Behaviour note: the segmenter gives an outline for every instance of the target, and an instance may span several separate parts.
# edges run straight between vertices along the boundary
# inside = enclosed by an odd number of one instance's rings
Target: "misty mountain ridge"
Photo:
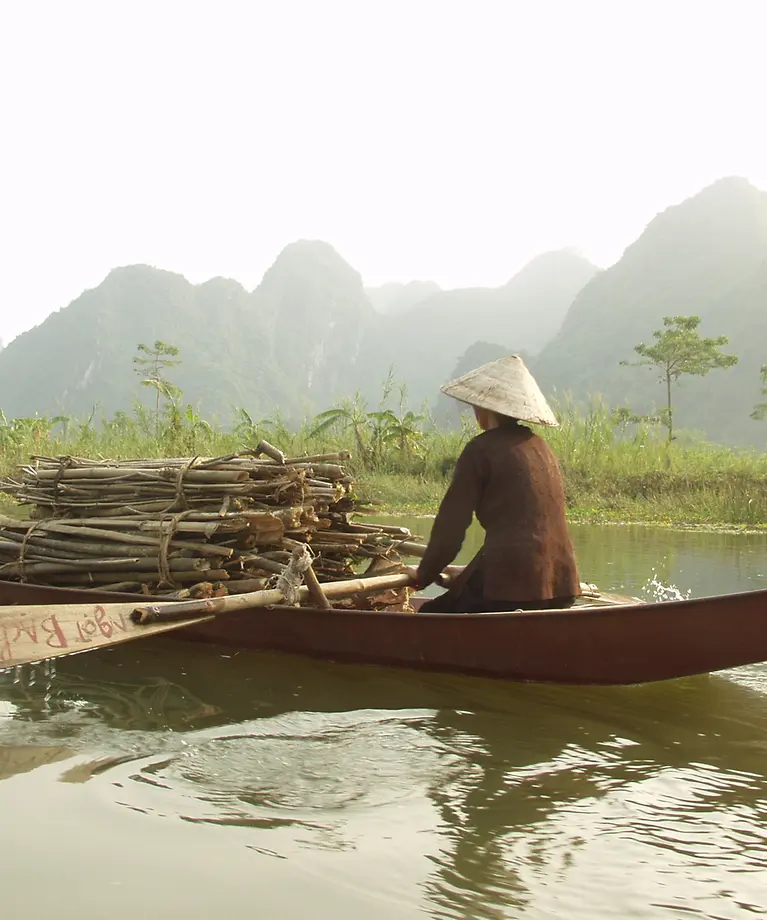
[[[379,313],[386,314],[390,316],[400,314],[441,290],[439,285],[432,281],[423,281],[417,280],[406,283],[392,282],[375,287],[366,287],[365,291],[374,309]]]
[[[471,345],[479,340],[496,345],[507,353],[518,352],[536,353],[559,328],[576,294],[599,270],[586,259],[570,250],[560,250],[539,255],[528,263],[504,285],[494,288],[473,288],[439,291],[394,316],[386,315],[378,319],[376,335],[369,341],[364,364],[377,379],[383,379],[387,367],[393,363],[396,378],[407,385],[410,398],[417,406],[426,400],[431,406],[437,398],[439,385],[448,379],[453,369]]]
[[[658,214],[617,263],[592,278],[577,295],[559,331],[532,361],[532,369],[545,392],[568,392],[581,402],[600,392],[610,405],[627,404],[640,413],[666,403],[656,369],[621,367],[619,362],[636,360],[635,344],[651,342],[653,330],[662,328],[663,316],[700,315],[702,336],[728,335],[730,342],[722,350],[739,355],[739,364],[727,371],[713,371],[704,378],[684,376],[673,390],[677,426],[704,432],[711,440],[763,446],[767,430],[748,417],[758,393],[758,367],[767,361],[767,271],[767,194],[743,179],[735,177],[719,180],[696,195]]]
[[[375,407],[391,367],[396,381],[406,384],[412,407],[428,402],[441,422],[454,422],[458,415],[439,394],[439,385],[477,364],[512,352],[522,353],[546,394],[570,393],[582,403],[599,392],[613,405],[628,403],[634,411],[646,411],[664,401],[654,370],[620,367],[621,360],[633,360],[635,344],[649,341],[665,315],[701,315],[703,335],[729,335],[740,364],[700,379],[684,378],[675,389],[676,425],[705,431],[713,440],[762,444],[767,431],[747,417],[759,396],[758,369],[767,359],[767,195],[740,178],[719,181],[657,215],[616,264],[602,271],[571,249],[540,254],[499,287],[444,290],[430,280],[365,288],[358,272],[327,242],[300,240],[285,246],[254,291],[247,291],[238,281],[219,277],[194,286],[181,275],[145,265],[124,266],[0,350],[0,405],[7,417],[40,414],[89,415],[96,403],[107,416],[146,396],[132,367],[137,345],[161,339],[177,346],[183,363],[167,374],[202,415],[227,427],[241,405],[256,419],[279,412],[287,422],[297,422],[359,392]]]
[[[228,425],[237,406],[254,415],[267,415],[278,409],[286,419],[299,420],[359,391],[369,400],[376,403],[389,369],[410,388],[411,401],[433,400],[446,374],[483,323],[504,339],[510,339],[524,312],[523,297],[532,297],[537,307],[550,287],[554,294],[553,312],[565,313],[565,302],[594,268],[565,256],[576,279],[563,294],[561,271],[539,279],[542,292],[535,287],[540,271],[533,262],[501,289],[443,292],[431,281],[393,287],[388,293],[387,313],[377,312],[364,288],[361,277],[327,242],[301,240],[284,247],[255,290],[248,292],[238,281],[219,277],[194,286],[180,274],[141,264],[113,269],[103,282],[13,341],[0,356],[0,402],[7,416],[42,414],[88,415],[97,403],[107,415],[130,406],[142,394],[131,362],[139,342],[150,344],[159,339],[178,346],[182,363],[167,374],[199,411]],[[433,298],[445,298],[448,322],[442,363],[428,360],[438,333],[429,329],[440,306]],[[415,327],[426,343],[426,361],[407,347]],[[45,375],[30,372],[30,367],[46,367]]]

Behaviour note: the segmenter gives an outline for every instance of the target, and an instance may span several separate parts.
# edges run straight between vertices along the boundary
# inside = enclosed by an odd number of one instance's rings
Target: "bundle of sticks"
[[[314,574],[320,583],[397,571],[412,535],[406,528],[353,522],[353,482],[344,465],[348,453],[288,458],[271,445],[263,441],[256,449],[210,459],[193,458],[114,460],[35,456],[16,477],[0,480],[0,489],[31,509],[29,521],[0,517],[0,578],[40,584],[181,597],[213,596],[261,590],[283,573],[296,546],[308,545]],[[386,595],[375,600],[378,606],[401,603],[403,597]]]

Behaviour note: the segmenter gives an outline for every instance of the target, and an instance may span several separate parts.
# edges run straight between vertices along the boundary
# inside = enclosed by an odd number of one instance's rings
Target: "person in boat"
[[[536,382],[519,356],[511,355],[482,366],[442,387],[442,392],[472,406],[481,432],[466,445],[457,461],[452,480],[441,504],[420,566],[408,569],[418,590],[442,579],[441,573],[456,558],[474,514],[486,533],[483,548],[441,596],[423,602],[422,612],[482,612],[507,610],[563,608],[570,606],[581,592],[576,560],[567,525],[564,485],[558,462],[547,442],[528,428],[528,424],[559,425]]]

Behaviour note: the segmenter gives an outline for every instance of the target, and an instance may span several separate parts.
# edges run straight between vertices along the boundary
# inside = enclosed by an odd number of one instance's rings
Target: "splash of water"
[[[56,677],[56,662],[52,659],[48,659],[42,663],[45,683],[44,706],[46,710],[50,710],[50,705],[52,694],[54,681]]]
[[[44,686],[43,706],[48,709],[53,690],[53,686],[56,676],[56,665],[54,660],[49,659],[41,662],[19,665],[13,668],[12,675],[13,684],[25,692],[32,690],[40,681]]]
[[[686,592],[674,585],[664,585],[658,578],[656,571],[653,568],[652,575],[645,583],[642,587],[642,591],[649,595],[651,599],[656,602],[687,600],[691,597],[691,589],[687,589]]]

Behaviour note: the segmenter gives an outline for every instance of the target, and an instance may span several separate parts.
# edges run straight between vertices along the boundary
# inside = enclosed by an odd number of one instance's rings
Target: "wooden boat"
[[[633,684],[699,674],[767,660],[767,589],[742,593],[668,602],[611,606],[587,603],[567,610],[471,614],[414,614],[301,607],[269,607],[229,613],[174,631],[169,637],[237,648],[286,652],[337,661],[470,674],[508,680],[580,684]],[[0,582],[0,605],[35,604],[56,605],[66,603],[148,600],[143,596]]]

